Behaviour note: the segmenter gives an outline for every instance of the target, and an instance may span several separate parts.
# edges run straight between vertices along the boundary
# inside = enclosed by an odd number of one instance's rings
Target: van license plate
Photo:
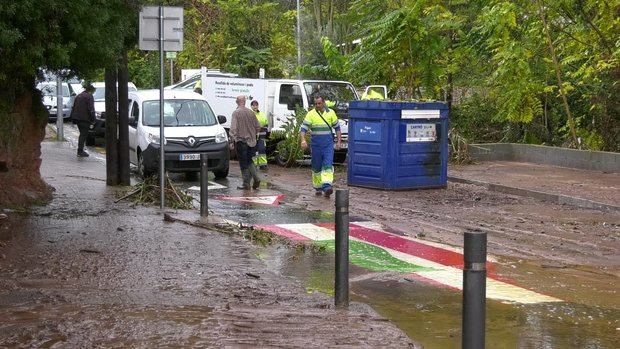
[[[182,161],[199,160],[200,160],[200,154],[180,154],[179,156],[179,160]]]

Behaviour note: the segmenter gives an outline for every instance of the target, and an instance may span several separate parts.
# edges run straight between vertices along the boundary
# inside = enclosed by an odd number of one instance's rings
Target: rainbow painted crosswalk
[[[372,222],[355,222],[350,224],[350,262],[373,271],[392,271],[401,272],[419,281],[457,290],[462,290],[462,281],[463,255],[458,249],[393,233],[383,230],[379,224]],[[495,275],[493,262],[487,262],[487,298],[506,302],[528,304],[551,302],[560,302],[560,299],[546,295],[515,285],[512,281]],[[302,224],[255,225],[255,228],[266,230],[295,241],[310,241],[324,246],[329,249],[334,249],[334,228],[332,223]]]

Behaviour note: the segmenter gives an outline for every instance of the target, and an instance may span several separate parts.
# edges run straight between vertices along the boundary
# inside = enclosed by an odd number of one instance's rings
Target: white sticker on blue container
[[[436,141],[437,137],[436,126],[435,124],[406,124],[406,142],[432,142]]]
[[[401,113],[401,119],[435,119],[440,118],[440,110],[402,110]]]

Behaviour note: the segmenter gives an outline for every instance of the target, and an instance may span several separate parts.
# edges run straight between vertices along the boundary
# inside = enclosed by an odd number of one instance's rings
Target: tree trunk
[[[322,11],[321,0],[314,0],[313,3],[314,13],[318,38],[319,38],[319,40],[322,35],[322,29],[323,25],[322,20]]]
[[[106,110],[105,114],[106,130],[106,181],[107,185],[119,185],[118,156],[118,130],[117,107],[117,72],[115,66],[114,68],[105,68],[105,104]]]
[[[49,115],[44,108],[40,98],[40,94],[31,89],[25,91],[15,99],[0,91],[0,206],[20,206],[49,201],[52,197],[52,188],[43,181],[40,174],[41,156],[41,143],[45,136],[45,129]]]
[[[540,11],[540,16],[542,21],[545,34],[552,58],[556,74],[559,89],[567,117],[569,126],[571,132],[573,143],[576,147],[580,147],[579,146],[576,133],[575,124],[567,99],[563,86],[561,67],[556,55],[555,50],[551,36],[549,30],[546,19],[542,2],[538,0],[538,3]]]
[[[128,121],[129,114],[128,91],[128,72],[127,51],[125,50],[122,55],[121,63],[120,63],[118,71],[118,98],[119,102],[118,123],[118,150],[119,184],[121,185],[130,186],[129,148]]]

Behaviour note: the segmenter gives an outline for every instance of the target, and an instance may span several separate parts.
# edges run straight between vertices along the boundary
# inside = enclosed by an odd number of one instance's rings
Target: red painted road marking
[[[354,223],[350,223],[350,236],[351,236],[363,241],[386,247],[394,250],[418,257],[444,265],[456,267],[462,270],[463,266],[463,255],[456,252],[443,249],[403,238],[398,236],[368,228],[355,225]],[[319,223],[318,225],[334,230],[334,224],[332,223]]]
[[[280,202],[284,199],[284,195],[271,196],[241,197],[235,197],[220,195],[215,197],[215,199],[227,201],[231,201],[235,202],[246,203],[258,204],[272,206],[278,206]]]
[[[398,259],[417,265],[432,269],[409,274],[411,278],[445,288],[461,290],[463,282],[462,275],[462,254],[435,246],[431,246],[391,233],[357,225],[353,222],[350,226],[350,238],[382,248]],[[551,302],[559,302],[562,300],[533,291],[516,285],[512,282],[488,273],[487,278],[487,298],[511,302],[527,304]],[[302,241],[318,241],[333,240],[333,224],[326,223],[312,224],[298,224],[263,225],[259,228],[271,231],[279,235],[290,237]],[[423,252],[425,256],[418,256],[417,249]],[[456,265],[445,264],[441,263],[451,263]],[[458,257],[458,262],[454,263]]]
[[[312,240],[300,234],[294,232],[290,230],[273,225],[256,225],[253,227],[267,231],[269,231],[279,235],[290,239],[296,241],[312,241]]]

